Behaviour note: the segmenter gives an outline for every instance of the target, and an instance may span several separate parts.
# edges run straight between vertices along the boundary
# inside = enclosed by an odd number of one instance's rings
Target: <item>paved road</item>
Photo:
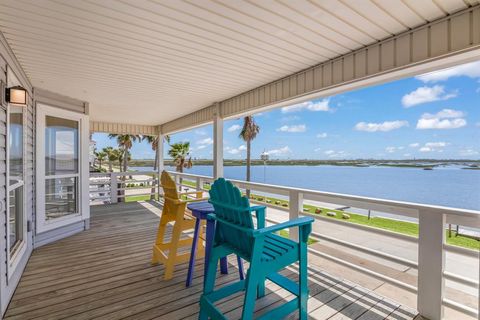
[[[381,234],[374,233],[360,229],[348,224],[343,225],[322,220],[316,220],[313,226],[313,232],[328,236],[393,255],[416,262],[418,261],[418,246],[416,242]],[[321,241],[315,245],[318,250],[339,257],[381,273],[409,283],[416,286],[417,270],[406,267],[397,263],[393,263],[377,257],[325,241]],[[454,252],[446,251],[446,270],[457,275],[477,280],[479,280],[480,256],[467,256]],[[446,285],[452,295],[456,295],[460,292],[467,294],[461,299],[470,300],[471,305],[476,307],[476,302],[478,298],[478,290],[446,280]],[[267,218],[277,222],[287,221],[288,217],[288,212],[273,208],[267,208]],[[330,264],[323,261],[323,265],[327,270],[330,266],[332,272],[339,268],[334,264]],[[352,281],[357,281],[360,279],[349,279],[350,272],[344,271],[344,277]],[[393,297],[398,300],[396,289],[392,289]],[[411,300],[415,297],[410,297],[406,300]],[[410,301],[412,305],[415,301]]]

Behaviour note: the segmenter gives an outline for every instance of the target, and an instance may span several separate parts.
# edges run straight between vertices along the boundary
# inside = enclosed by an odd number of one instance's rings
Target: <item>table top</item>
[[[190,211],[191,210],[193,215],[200,218],[204,218],[198,215],[205,216],[208,214],[216,212],[215,211],[213,205],[211,204],[207,201],[203,201],[201,202],[193,202],[188,204],[187,207]]]

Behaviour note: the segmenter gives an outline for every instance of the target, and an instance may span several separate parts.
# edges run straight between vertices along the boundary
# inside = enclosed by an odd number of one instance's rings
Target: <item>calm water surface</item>
[[[416,168],[376,167],[319,166],[258,166],[252,166],[252,181],[257,182],[295,187],[324,191],[371,197],[430,204],[469,209],[480,210],[480,170],[465,170],[455,167],[436,168],[432,170],[424,170]],[[245,166],[226,166],[224,170],[226,178],[245,180]],[[213,172],[212,166],[195,166],[185,171],[187,173],[212,176]],[[133,167],[132,170],[151,171],[151,167]],[[169,166],[168,170],[175,170]]]

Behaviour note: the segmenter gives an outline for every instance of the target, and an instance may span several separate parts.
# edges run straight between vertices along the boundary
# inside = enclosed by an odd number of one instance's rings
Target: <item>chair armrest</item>
[[[210,198],[197,198],[193,199],[182,200],[180,201],[184,203],[197,202],[202,201],[206,201]]]
[[[310,217],[303,217],[299,218],[282,223],[256,230],[252,233],[254,237],[263,236],[267,234],[273,233],[287,228],[298,227],[306,228],[306,230],[305,230],[307,234],[305,238],[308,238],[308,234],[310,233],[311,227],[312,222],[313,223],[314,219]],[[301,240],[306,242],[307,239],[303,239]]]
[[[257,221],[257,229],[261,229],[265,227],[265,215],[266,207],[264,206],[253,206],[249,208],[251,212],[254,211],[256,215]]]

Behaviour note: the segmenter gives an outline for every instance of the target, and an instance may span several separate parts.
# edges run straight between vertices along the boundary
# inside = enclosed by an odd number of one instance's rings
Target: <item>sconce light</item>
[[[18,105],[27,105],[27,90],[20,86],[13,86],[15,87],[7,88],[6,90],[6,94],[5,95],[7,104],[8,103],[10,103]]]

